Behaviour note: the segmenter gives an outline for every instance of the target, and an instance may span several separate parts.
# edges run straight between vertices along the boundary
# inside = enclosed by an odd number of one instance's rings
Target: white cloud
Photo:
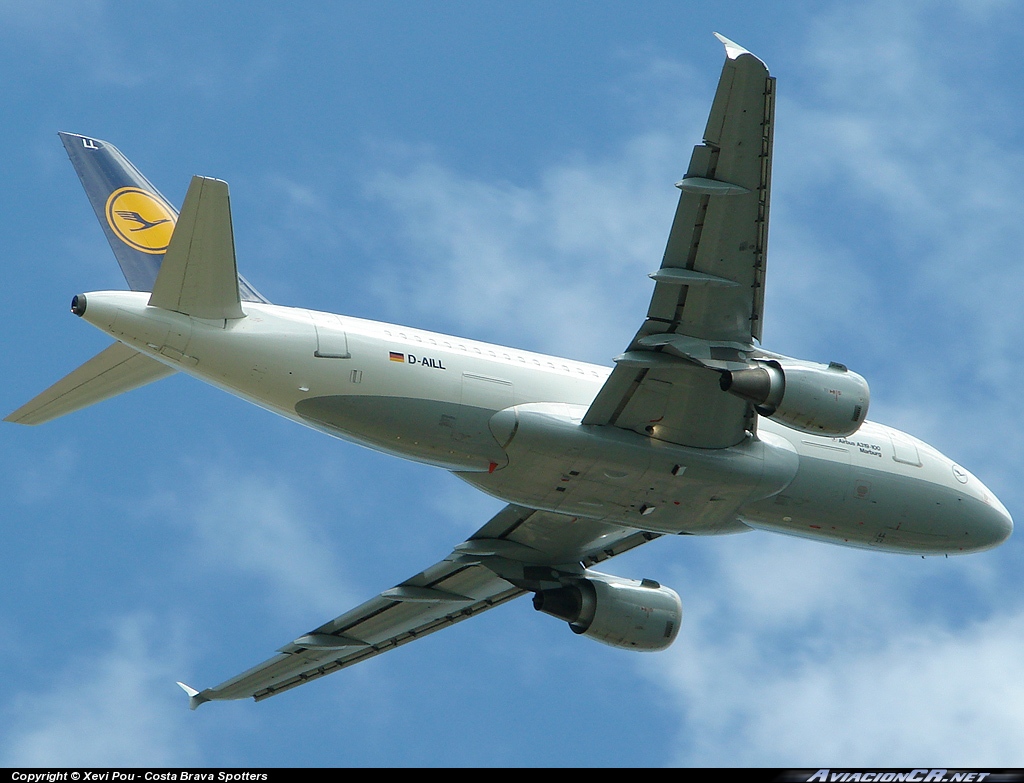
[[[181,667],[174,649],[174,634],[151,618],[129,617],[117,621],[111,631],[109,649],[92,659],[80,651],[62,659],[59,648],[49,647],[53,684],[44,689],[20,691],[4,709],[8,731],[1,744],[0,765],[14,767],[192,766],[202,763],[193,735],[185,728],[190,717],[184,696],[174,683]],[[156,638],[162,641],[158,652],[152,643]]]
[[[811,358],[840,360],[867,374],[874,394],[872,417],[936,442],[957,459],[966,461],[984,478],[1023,468],[1018,454],[992,452],[989,443],[1019,438],[1017,336],[1024,328],[1018,293],[1024,285],[1024,265],[1017,261],[1024,239],[1017,182],[1024,178],[1024,157],[1018,149],[1020,114],[1009,109],[997,88],[978,100],[978,86],[998,79],[1003,71],[990,51],[1001,44],[981,28],[1009,9],[994,4],[980,17],[954,3],[921,2],[908,4],[835,5],[811,22],[800,58],[800,73],[775,72],[780,80],[766,328],[770,348]],[[995,485],[1002,491],[1015,491],[1015,482]],[[956,20],[937,26],[936,13]]]
[[[915,596],[939,582],[963,579],[971,566],[967,558],[929,561],[823,548],[812,544],[754,534],[714,550],[709,573],[690,578],[692,589],[699,590],[700,604],[689,611],[676,646],[643,670],[675,696],[681,715],[679,765],[794,766],[822,763],[845,766],[918,764],[925,760],[964,766],[1020,766],[1024,759],[1019,740],[1023,729],[1024,665],[1017,651],[1024,626],[1024,607],[1012,605],[992,612],[990,600],[981,598],[970,608],[976,620],[955,619],[947,608],[930,606]]]
[[[42,39],[59,31],[71,30],[103,12],[106,6],[105,0],[6,0],[0,1],[0,18],[4,19],[9,29],[32,33]]]
[[[191,529],[199,562],[215,571],[236,570],[264,580],[267,588],[265,599],[286,616],[293,616],[298,609],[329,619],[352,602],[352,597],[339,576],[343,572],[332,553],[330,542],[315,513],[285,481],[271,476],[206,467],[201,478],[178,494],[160,493],[153,506],[156,514],[171,516]]]
[[[880,256],[860,260],[889,285],[874,292],[894,311],[901,303],[914,310],[931,304],[937,311],[919,318],[924,328],[910,339],[958,338],[948,327],[959,326],[963,343],[974,350],[949,352],[943,360],[975,363],[989,380],[1008,378],[1015,335],[1024,322],[1015,293],[1024,282],[1024,267],[1006,262],[1024,239],[1017,185],[1024,173],[1024,157],[1015,144],[1006,143],[1004,122],[1019,122],[995,107],[979,106],[973,95],[973,79],[995,77],[999,72],[982,64],[965,76],[962,62],[945,56],[954,43],[936,37],[928,16],[944,9],[942,3],[919,3],[904,7],[874,3],[832,11],[816,24],[807,57],[819,66],[804,74],[809,92],[786,103],[791,126],[785,145],[795,193],[810,191],[814,199],[831,192],[864,218],[852,229],[869,238],[865,244],[848,229],[831,241],[873,247]],[[980,38],[962,57],[977,56],[992,43]],[[826,220],[818,230],[835,230],[837,220]],[[904,327],[913,324],[916,313],[904,312]],[[896,261],[901,269],[887,269],[886,261]]]
[[[393,208],[403,219],[403,234],[414,250],[396,261],[387,293],[379,292],[382,300],[414,302],[421,316],[442,317],[473,334],[508,339],[509,334],[521,335],[521,347],[566,353],[574,357],[606,362],[625,347],[637,328],[653,286],[644,276],[658,267],[677,194],[671,184],[672,173],[682,167],[680,151],[666,134],[651,133],[633,139],[615,156],[601,161],[574,161],[545,170],[533,186],[475,181],[428,160],[413,161],[403,174],[381,173],[370,182],[368,192]]]
[[[86,75],[94,81],[121,87],[137,87],[145,81],[145,68],[138,63],[137,58],[125,57],[112,28],[106,0],[47,0],[43,2],[22,2],[18,0],[8,0],[0,4],[0,32],[6,39],[27,45],[33,56],[38,56],[39,67],[47,68],[60,62],[62,69],[72,65],[78,73]]]
[[[56,487],[63,486],[80,466],[80,455],[71,447],[62,443],[41,458],[33,462],[27,460],[19,466],[19,471],[12,479],[17,491],[16,495],[18,502],[29,505],[50,499]]]

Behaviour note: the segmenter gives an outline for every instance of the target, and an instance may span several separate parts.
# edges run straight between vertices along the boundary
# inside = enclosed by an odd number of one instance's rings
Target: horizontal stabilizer
[[[29,425],[40,424],[173,374],[175,370],[156,361],[119,342],[112,345],[5,418],[5,421]]]
[[[203,319],[232,319],[244,317],[241,306],[232,227],[228,186],[224,181],[196,176],[191,180],[174,233],[155,282],[149,305]]]

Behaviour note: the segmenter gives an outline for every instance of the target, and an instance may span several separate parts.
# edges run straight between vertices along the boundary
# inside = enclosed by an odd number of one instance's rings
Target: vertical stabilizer
[[[97,217],[130,288],[141,291],[151,291],[177,219],[177,212],[146,178],[117,148],[106,142],[62,131],[59,135],[80,179]]]
[[[59,136],[80,179],[100,224],[131,290],[152,292],[178,219],[178,212],[131,162],[115,147],[106,141],[62,131]],[[242,301],[269,302],[242,277],[238,276],[239,295]]]

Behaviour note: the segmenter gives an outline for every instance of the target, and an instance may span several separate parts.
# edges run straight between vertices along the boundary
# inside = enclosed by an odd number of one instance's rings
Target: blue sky
[[[746,3],[341,3],[299,12],[270,3],[153,2],[130,11],[105,1],[2,2],[0,20],[5,142],[1,222],[5,276],[2,406],[7,413],[106,346],[107,338],[66,312],[73,293],[125,286],[55,132],[63,129],[111,140],[176,204],[194,173],[230,182],[240,269],[272,301],[445,331],[606,364],[621,351],[643,317],[678,193],[673,187],[699,139],[723,58],[714,29],[758,53],[779,80],[765,347],[795,356],[845,362],[871,381],[873,419],[914,433],[973,470],[1022,518],[1019,335],[1024,331],[1021,196],[1024,174],[1020,8],[1012,2],[774,3],[752,12]],[[681,592],[686,615],[677,643],[666,653],[641,656],[591,643],[522,601],[269,701],[210,704],[191,714],[175,679],[205,688],[262,660],[285,642],[440,559],[501,506],[446,474],[324,437],[181,376],[37,428],[4,425],[0,450],[5,564],[0,599],[0,766],[50,765],[920,765],[1024,766],[1024,606],[1020,586],[1021,540],[969,558],[925,559],[859,552],[766,534],[656,542],[608,564],[609,572],[659,580]]]

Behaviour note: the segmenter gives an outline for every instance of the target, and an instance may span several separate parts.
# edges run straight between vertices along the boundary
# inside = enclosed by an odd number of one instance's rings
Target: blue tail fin
[[[130,288],[139,291],[152,291],[179,213],[118,149],[107,142],[62,131],[59,136],[80,179],[97,217]],[[269,302],[239,274],[239,293],[242,301]]]

